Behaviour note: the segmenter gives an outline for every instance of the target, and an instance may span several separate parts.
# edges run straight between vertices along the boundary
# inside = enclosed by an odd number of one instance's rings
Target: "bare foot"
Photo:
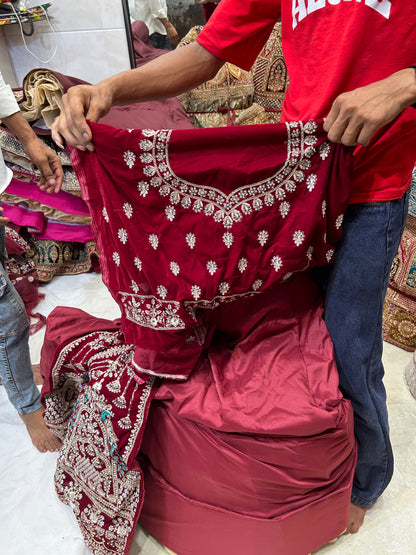
[[[41,408],[36,411],[25,415],[20,414],[20,416],[27,428],[29,434],[34,445],[40,452],[44,453],[48,451],[55,452],[60,450],[61,442],[47,427],[42,415],[44,409]]]
[[[368,507],[361,507],[354,504],[350,502],[349,516],[347,529],[346,529],[345,533],[357,533],[364,521],[365,515]]]

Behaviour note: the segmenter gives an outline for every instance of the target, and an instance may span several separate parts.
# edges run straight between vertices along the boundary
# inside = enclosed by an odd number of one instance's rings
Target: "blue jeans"
[[[334,265],[325,268],[325,320],[334,344],[341,389],[345,397],[351,400],[354,411],[354,424],[358,447],[358,458],[352,492],[352,502],[362,507],[372,506],[390,482],[393,472],[393,456],[390,441],[385,389],[383,383],[384,370],[381,358],[383,349],[382,332],[383,307],[392,263],[397,252],[407,216],[408,193],[399,200],[383,202],[350,204],[343,221],[343,236],[337,248]]]
[[[23,302],[8,277],[5,268],[5,245],[4,226],[0,226],[0,377],[3,385],[12,404],[20,414],[27,414],[35,411],[41,407],[40,394],[38,389],[34,382],[28,342],[29,336],[29,323]]]
[[[159,49],[172,50],[172,48],[171,44],[167,35],[164,35],[157,32],[155,32],[149,36],[149,40],[152,46],[155,48]]]

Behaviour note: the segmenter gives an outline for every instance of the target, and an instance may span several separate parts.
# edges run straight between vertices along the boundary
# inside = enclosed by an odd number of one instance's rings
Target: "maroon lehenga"
[[[127,553],[139,514],[150,533],[181,555],[220,552],[250,555],[254,552],[304,554],[336,536],[345,529],[356,454],[350,403],[341,397],[330,338],[323,321],[320,294],[307,273],[311,267],[331,262],[348,201],[351,154],[341,146],[328,143],[320,121],[237,128],[169,131],[123,131],[99,124],[92,124],[95,153],[72,152],[73,163],[92,217],[93,230],[100,250],[103,279],[121,309],[119,322],[98,320],[76,309],[57,308],[50,317],[40,368],[46,379],[43,391],[48,425],[63,439],[55,480],[60,499],[72,506],[89,547],[97,554]]]

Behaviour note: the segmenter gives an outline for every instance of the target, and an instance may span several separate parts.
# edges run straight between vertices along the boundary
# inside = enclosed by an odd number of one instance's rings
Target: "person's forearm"
[[[102,88],[103,93],[110,95],[112,105],[120,105],[169,98],[199,85],[203,82],[214,77],[224,62],[215,57],[196,42],[163,55],[138,69],[127,71],[109,78],[99,83],[97,87]]]
[[[27,121],[23,117],[19,111],[11,115],[2,119],[2,121],[6,126],[19,140],[23,146],[28,143],[37,139],[36,135],[32,129]]]

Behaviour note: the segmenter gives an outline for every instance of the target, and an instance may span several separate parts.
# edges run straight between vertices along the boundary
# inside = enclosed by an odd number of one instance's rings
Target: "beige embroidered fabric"
[[[254,87],[251,73],[243,70],[234,65],[226,62],[214,78],[193,89],[179,96],[178,97],[188,114],[195,113],[214,112],[218,112],[222,110],[236,110],[248,108],[253,103],[254,93]],[[178,48],[182,47],[194,41],[202,29],[199,25],[192,28],[189,32],[179,44]]]
[[[63,87],[53,73],[45,69],[35,69],[28,73],[25,78],[23,84],[25,99],[20,105],[21,112],[27,121],[35,121],[41,117],[49,128],[60,113],[62,96],[63,96]]]
[[[23,158],[29,161],[29,158],[25,152],[21,143],[5,129],[0,128],[0,147],[5,157],[6,153],[15,155]],[[46,135],[42,136],[38,135],[39,140],[57,154],[63,166],[72,166],[71,160],[68,152],[62,150],[57,147],[50,136]]]
[[[282,103],[285,96],[289,80],[281,42],[281,23],[277,22],[267,42],[258,56],[252,69],[254,86],[254,101],[262,106],[267,110],[271,110],[281,112],[282,108]]]

